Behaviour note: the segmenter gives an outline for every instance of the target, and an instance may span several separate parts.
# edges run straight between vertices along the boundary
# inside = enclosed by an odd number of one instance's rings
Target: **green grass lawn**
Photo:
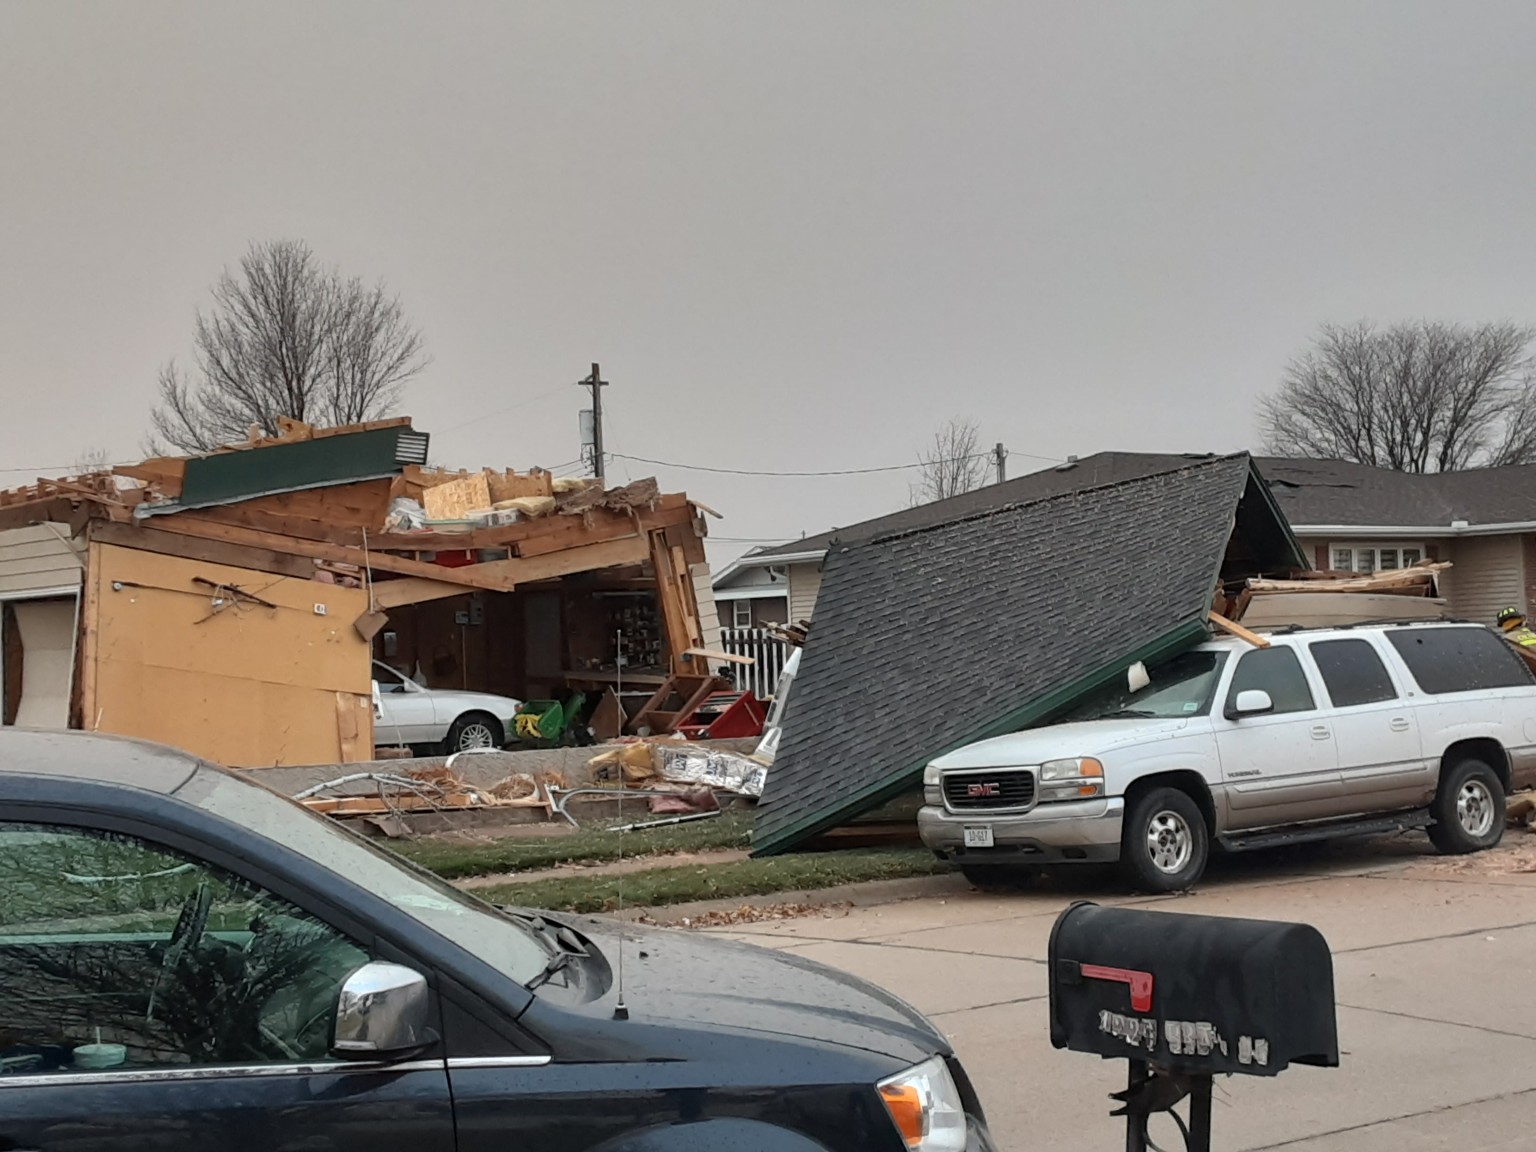
[[[443,840],[393,841],[390,848],[447,879],[543,869],[566,863],[602,863],[624,858],[717,849],[747,848],[753,815],[752,811],[728,812],[719,817],[650,830],[619,834],[610,830],[621,822],[616,820],[584,827],[567,835],[508,837],[479,844]],[[634,823],[652,819],[638,803]]]
[[[704,866],[660,867],[623,875],[565,876],[496,885],[476,890],[476,895],[495,903],[578,912],[612,911],[618,908],[621,882],[624,907],[654,906],[703,900],[726,899],[791,891],[826,888],[850,883],[936,874],[949,870],[924,848],[849,849],[845,850],[787,855]]]

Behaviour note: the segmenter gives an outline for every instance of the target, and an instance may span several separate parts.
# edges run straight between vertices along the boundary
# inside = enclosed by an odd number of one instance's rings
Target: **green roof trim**
[[[754,857],[772,856],[844,823],[849,809],[864,811],[892,799],[919,781],[928,762],[955,750],[994,737],[1021,731],[1052,719],[1120,677],[1136,662],[1156,662],[1172,657],[1210,638],[1205,619],[1187,621],[1169,632],[1131,652],[1029,702],[1025,706],[976,730],[973,734],[950,743],[918,763],[857,792],[839,809],[789,826],[759,844],[754,841],[750,854]]]
[[[140,504],[134,515],[144,517],[222,505],[278,494],[393,477],[409,465],[426,463],[429,436],[404,424],[188,459],[179,500],[158,505]]]

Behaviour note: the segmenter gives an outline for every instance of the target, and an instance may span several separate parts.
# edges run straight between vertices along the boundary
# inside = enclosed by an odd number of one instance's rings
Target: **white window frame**
[[[738,629],[753,627],[753,599],[736,599],[731,601],[732,607],[732,627]],[[743,613],[746,621],[742,622]]]
[[[1330,542],[1328,546],[1328,567],[1332,570],[1345,570],[1367,574],[1356,566],[1356,558],[1361,550],[1372,551],[1375,561],[1369,572],[1396,571],[1413,565],[1403,563],[1403,551],[1417,551],[1417,559],[1411,563],[1423,563],[1427,558],[1423,542],[1387,540],[1382,542],[1359,541]],[[1384,569],[1379,565],[1380,556],[1383,551],[1395,553],[1397,564],[1394,568]],[[1346,550],[1350,552],[1350,563],[1347,569],[1339,568],[1337,552]]]

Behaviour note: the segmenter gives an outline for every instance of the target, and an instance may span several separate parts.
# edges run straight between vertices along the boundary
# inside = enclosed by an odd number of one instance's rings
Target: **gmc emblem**
[[[1001,788],[999,784],[994,782],[967,784],[967,798],[990,798],[1001,797]]]

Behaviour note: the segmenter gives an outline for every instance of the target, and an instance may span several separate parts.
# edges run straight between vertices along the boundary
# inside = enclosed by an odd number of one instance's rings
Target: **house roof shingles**
[[[1031,502],[1066,493],[1181,469],[1212,456],[1105,452],[986,486],[947,499],[919,505],[854,525],[751,552],[754,557],[822,552],[835,542],[846,544],[919,529],[1016,504]]]
[[[927,761],[957,746],[1044,720],[1124,671],[1130,662],[1178,650],[1202,638],[1212,590],[1251,472],[1249,456],[1201,459],[1179,459],[1179,466],[916,530],[834,547],[828,553],[813,634],[804,652],[783,735],[757,816],[753,852],[770,855],[836,825],[916,784]]]
[[[1463,520],[1472,526],[1536,521],[1536,465],[1520,465],[1431,474],[1402,473],[1344,461],[1271,458],[1256,461],[1282,510],[1293,525],[1314,525],[1444,528],[1448,533],[1453,521]]]

